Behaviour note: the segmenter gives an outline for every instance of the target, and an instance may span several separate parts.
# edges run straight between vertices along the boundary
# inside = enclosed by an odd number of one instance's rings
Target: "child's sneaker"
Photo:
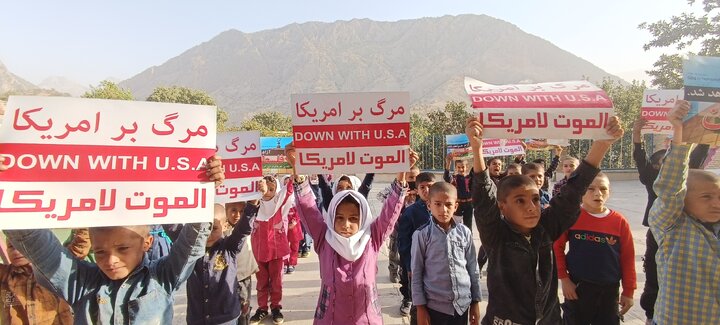
[[[290,265],[288,265],[286,270],[286,274],[290,274],[294,273],[295,269],[295,267]]]
[[[264,309],[258,309],[254,315],[250,318],[250,324],[253,325],[258,324],[268,316],[268,311]]]
[[[280,310],[281,309],[275,308],[271,310],[273,323],[276,324],[282,324],[284,321],[284,317]]]
[[[308,257],[309,253],[310,252],[305,251],[305,252],[300,253],[299,257],[304,258]]]

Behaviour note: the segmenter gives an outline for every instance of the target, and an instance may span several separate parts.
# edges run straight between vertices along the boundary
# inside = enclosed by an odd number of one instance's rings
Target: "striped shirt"
[[[684,201],[687,190],[686,183],[688,172],[688,161],[691,145],[673,145],[668,152],[659,176],[654,185],[654,189],[658,197],[650,211],[649,218],[650,227],[657,240],[659,247],[657,254],[659,292],[655,307],[654,322],[659,325],[674,324],[720,324],[720,259],[720,241],[717,236],[697,220],[684,212]]]

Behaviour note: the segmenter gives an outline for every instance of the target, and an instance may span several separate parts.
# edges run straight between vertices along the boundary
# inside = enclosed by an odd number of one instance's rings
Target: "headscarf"
[[[284,219],[286,218],[292,205],[287,202],[295,197],[291,195],[287,196],[287,186],[282,186],[277,178],[275,178],[276,192],[275,196],[269,200],[263,200],[261,197],[259,208],[255,220],[265,222],[272,218],[280,210]]]
[[[377,219],[370,213],[369,205],[364,196],[355,190],[344,190],[336,194],[330,202],[328,211],[324,214],[324,220],[327,226],[325,237],[327,242],[340,256],[349,261],[353,262],[360,258],[365,250],[367,244],[371,238],[371,225]],[[347,238],[337,233],[334,229],[335,215],[338,206],[347,196],[351,196],[359,205],[360,226],[357,233]]]
[[[340,181],[345,180],[345,178],[349,179],[349,181],[352,187],[352,190],[358,191],[360,186],[362,185],[362,181],[356,176],[352,175],[342,175],[342,176],[337,179],[337,180],[332,182],[331,187],[332,185],[332,194],[335,195],[337,194],[337,186]]]

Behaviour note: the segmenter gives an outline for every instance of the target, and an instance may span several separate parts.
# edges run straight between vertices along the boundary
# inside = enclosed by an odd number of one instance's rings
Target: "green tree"
[[[245,130],[257,130],[261,132],[261,136],[283,136],[285,135],[290,136],[292,129],[292,121],[289,115],[274,111],[264,112],[254,114],[251,118],[241,123],[240,129]]]
[[[417,113],[413,113],[410,118],[411,134],[411,144],[412,148],[420,153],[420,159],[419,163],[421,169],[434,169],[443,168],[445,153],[445,135],[464,133],[466,119],[472,114],[468,111],[466,102],[455,102],[451,101],[446,103],[444,109],[436,109],[431,111],[425,116]]]
[[[155,88],[151,95],[145,100],[154,102],[177,103],[199,105],[204,105],[217,106],[216,101],[208,94],[205,91],[193,89],[185,87],[171,86],[173,87],[159,87]],[[231,129],[227,124],[229,117],[227,112],[218,107],[216,116],[217,124],[217,131],[222,132]]]
[[[93,87],[82,95],[83,98],[110,99],[123,100],[134,100],[133,96],[131,92],[121,87],[115,83],[107,80],[105,80],[100,82],[100,83],[97,87]]]
[[[640,29],[647,30],[652,36],[651,40],[644,45],[644,49],[673,47],[678,51],[686,51],[693,46],[700,45],[697,55],[710,56],[720,56],[720,9],[720,0],[688,0],[688,4],[692,7],[701,3],[702,13],[687,12],[674,16],[667,20],[661,20],[651,23],[645,22],[639,25]],[[683,85],[682,80],[682,58],[680,54],[662,54],[654,65],[654,69],[646,72],[653,77],[651,84],[661,88],[679,88]]]

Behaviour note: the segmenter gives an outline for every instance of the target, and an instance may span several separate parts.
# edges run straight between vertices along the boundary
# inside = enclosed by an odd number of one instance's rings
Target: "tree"
[[[667,20],[661,20],[651,23],[646,22],[639,25],[639,29],[644,29],[650,32],[652,36],[651,40],[644,45],[644,49],[673,47],[680,52],[696,45],[700,45],[697,55],[710,56],[720,56],[720,9],[720,0],[702,0],[702,13],[698,14],[691,12],[682,13]],[[682,87],[682,55],[677,54],[664,54],[654,63],[654,69],[646,72],[653,78],[651,84],[660,88],[675,89]],[[687,0],[691,7],[701,1],[693,0]]]
[[[98,87],[93,87],[82,95],[83,98],[109,99],[124,100],[134,100],[132,93],[128,90],[122,88],[115,83],[107,80],[103,80],[105,81],[101,81]]]
[[[429,112],[426,116],[416,113],[411,114],[410,118],[411,134],[411,147],[420,153],[421,157],[419,164],[422,169],[434,169],[443,168],[445,153],[445,135],[464,133],[466,120],[471,114],[467,109],[467,104],[464,102],[455,102],[451,101],[447,102],[443,110],[437,109]]]
[[[199,105],[204,105],[217,106],[215,101],[212,97],[202,90],[198,90],[185,87],[171,86],[173,87],[157,87],[147,99],[147,101],[155,102],[176,103]],[[217,124],[217,132],[228,131],[228,126],[226,125],[229,119],[228,113],[218,107],[216,116]]]
[[[261,132],[261,136],[278,136],[284,133],[290,134],[292,130],[292,122],[290,116],[276,111],[272,111],[268,112],[264,112],[258,113],[242,123],[240,128],[243,130],[257,130]]]

